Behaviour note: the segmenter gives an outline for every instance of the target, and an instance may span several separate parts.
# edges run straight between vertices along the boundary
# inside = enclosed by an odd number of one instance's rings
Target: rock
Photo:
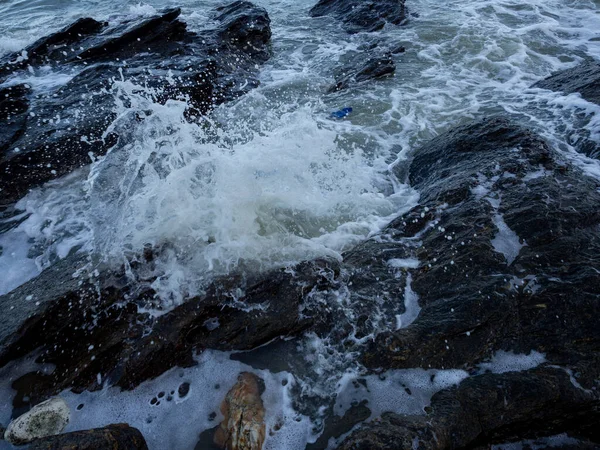
[[[435,394],[427,415],[419,416],[402,416],[391,413],[384,414],[381,419],[370,422],[351,434],[338,448],[342,450],[383,449],[388,450],[414,448],[413,443],[418,442],[418,449],[433,450],[486,447],[493,444],[528,435],[533,437],[558,434],[568,431],[590,438],[597,443],[598,398],[595,393],[581,389],[570,381],[569,374],[562,369],[553,367],[545,367],[522,372],[512,372],[501,374],[486,374],[468,378],[457,387],[450,388]]]
[[[29,101],[28,96],[30,89],[24,84],[4,88],[0,88],[0,117],[3,118],[3,125],[0,129],[0,154],[8,149],[22,134],[27,121],[27,117],[26,113],[29,107]]]
[[[238,381],[227,394],[221,406],[221,411],[224,418],[214,436],[214,442],[221,448],[229,450],[261,450],[265,437],[265,425],[264,421],[265,411],[261,396],[264,389],[264,382],[254,374],[247,372],[242,372],[238,377]]]
[[[372,52],[365,52],[357,55],[353,58],[350,63],[337,70],[336,79],[336,83],[329,88],[328,92],[334,92],[345,89],[355,83],[358,83],[373,79],[379,78],[394,73],[396,68],[395,64],[390,53],[388,53],[378,56],[371,56]]]
[[[545,79],[535,83],[532,87],[564,92],[565,94],[580,93],[583,98],[590,102],[600,105],[600,63],[589,61],[573,68],[558,72]]]
[[[140,431],[125,424],[114,424],[102,428],[66,433],[37,440],[28,448],[31,450],[65,450],[69,449],[86,450],[108,449],[115,450],[148,450],[147,445]]]
[[[418,269],[408,269],[412,276],[412,289],[419,296],[420,315],[409,327],[379,336],[372,352],[367,353],[365,361],[373,367],[414,367],[426,363],[436,367],[468,368],[500,349],[526,353],[533,349],[546,354],[549,360],[558,364],[584,365],[583,359],[595,358],[592,348],[600,339],[589,312],[599,309],[597,296],[600,292],[600,260],[592,249],[600,248],[600,239],[596,232],[600,224],[598,182],[560,160],[541,138],[503,119],[497,118],[460,127],[436,138],[415,152],[409,175],[410,181],[421,193],[421,205],[405,216],[393,221],[384,232],[398,241],[396,245],[420,261]],[[365,253],[377,258],[385,246],[367,242],[348,256],[356,258]],[[401,239],[418,234],[421,244],[418,248],[406,248]],[[590,367],[588,383],[596,370]]]
[[[29,411],[11,422],[6,429],[4,436],[7,441],[14,445],[20,445],[29,443],[37,439],[58,434],[62,432],[68,423],[70,418],[70,412],[66,403],[60,398],[52,398],[35,406]]]
[[[368,419],[371,415],[371,411],[366,405],[366,400],[354,405],[353,405],[346,411],[342,417],[336,415],[331,411],[328,419],[325,424],[324,430],[315,442],[307,445],[305,450],[325,450],[329,447],[328,442],[332,438],[336,439],[351,431],[355,425]]]
[[[330,15],[343,22],[343,26],[346,31],[350,33],[377,31],[384,27],[386,23],[391,23],[397,25],[403,23],[406,19],[405,0],[320,0],[316,5],[311,8],[310,13],[311,17],[319,17]]]
[[[84,276],[56,287],[50,298],[44,299],[30,312],[23,311],[22,322],[9,322],[12,330],[0,344],[0,367],[35,350],[39,352],[38,362],[52,363],[57,367],[50,375],[21,377],[12,384],[20,390],[14,401],[26,396],[35,401],[41,401],[67,388],[77,391],[100,389],[105,380],[129,390],[144,381],[155,377],[176,366],[188,367],[194,364],[193,353],[209,348],[224,350],[249,350],[281,337],[297,335],[319,323],[321,317],[302,304],[307,293],[323,291],[336,282],[336,262],[324,260],[302,263],[290,270],[275,270],[254,277],[230,276],[216,281],[207,288],[204,295],[189,299],[185,303],[158,317],[137,311],[152,306],[154,291],[143,285],[136,288],[128,286],[125,275],[104,270],[98,278],[100,286],[95,283],[78,283]],[[44,274],[0,298],[0,307],[21,303],[30,304],[24,299],[33,292],[43,292],[44,283],[49,278]],[[219,325],[207,327],[216,317]],[[232,299],[235,291],[239,297]],[[48,268],[48,276],[54,272]]]
[[[566,162],[542,138],[504,118],[493,118],[461,126],[441,135],[415,151],[409,172],[409,183],[420,191],[420,205],[391,222],[382,232],[345,254],[341,270],[349,274],[353,298],[388,297],[400,304],[409,288],[418,299],[418,315],[399,329],[380,333],[363,353],[363,363],[374,370],[422,367],[464,369],[475,375],[455,389],[437,395],[446,406],[460,404],[465,413],[439,413],[440,421],[432,428],[421,418],[387,417],[382,425],[373,424],[363,428],[364,438],[350,440],[340,448],[400,448],[404,438],[409,445],[417,435],[424,448],[441,448],[445,445],[469,446],[482,445],[501,439],[555,434],[577,429],[589,420],[598,420],[598,397],[594,390],[600,375],[600,332],[595,319],[600,312],[600,183]],[[478,365],[500,351],[528,354],[533,350],[543,354],[548,366],[525,373],[479,375]],[[497,403],[518,393],[512,411],[496,410]],[[377,311],[378,315],[401,316],[407,309]],[[429,439],[434,434],[440,438],[440,446]],[[440,417],[455,417],[452,423]],[[469,434],[484,427],[479,435]],[[516,390],[521,384],[530,390]],[[402,269],[390,269],[390,263]]]
[[[589,61],[574,68],[562,71],[536,83],[532,87],[540,88],[563,92],[565,94],[579,93],[581,97],[590,102],[600,105],[600,63]],[[575,121],[573,130],[567,130],[565,134],[566,141],[578,151],[593,158],[600,159],[600,143],[592,137],[590,131],[580,126]]]
[[[0,78],[21,76],[24,70],[37,71],[41,67],[57,68],[74,76],[67,83],[50,92],[37,93],[23,84],[3,89],[0,108],[0,205],[12,204],[32,188],[91,163],[90,155],[101,156],[117,143],[119,137],[116,132],[104,133],[115,118],[115,93],[110,89],[115,80],[123,78],[154,90],[154,100],[163,103],[170,99],[187,99],[189,107],[185,114],[188,120],[194,120],[220,103],[236,98],[259,84],[256,78],[258,65],[269,58],[270,21],[266,11],[247,2],[238,1],[214,11],[216,25],[214,29],[197,33],[188,31],[184,22],[179,20],[180,9],[167,9],[155,17],[123,21],[110,25],[88,18],[79,20],[65,29],[36,42],[23,51],[0,59]],[[142,113],[131,120],[144,120]]]

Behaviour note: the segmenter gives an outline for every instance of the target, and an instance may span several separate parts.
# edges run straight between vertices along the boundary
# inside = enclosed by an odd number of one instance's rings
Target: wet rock
[[[358,83],[392,74],[395,72],[396,67],[394,62],[390,53],[377,56],[372,56],[371,52],[357,54],[347,65],[337,70],[336,77],[336,83],[329,88],[328,92],[334,92],[345,89],[355,83]]]
[[[186,113],[187,120],[194,120],[218,104],[236,98],[259,84],[256,78],[257,66],[269,58],[270,21],[266,11],[247,2],[239,1],[214,11],[217,28],[196,33],[187,30],[185,22],[179,20],[180,10],[175,8],[166,10],[154,17],[108,24],[82,18],[70,26],[33,44],[23,51],[0,59],[0,82],[20,78],[24,70],[37,71],[42,66],[61,71],[71,77],[66,83],[49,92],[36,92],[22,85],[3,89],[0,103],[0,205],[14,202],[32,188],[91,163],[91,157],[102,155],[119,141],[116,132],[104,133],[116,117],[115,98],[119,93],[112,89],[115,80],[126,79],[153,91],[146,94],[162,104],[170,99],[186,99],[189,107]],[[134,120],[144,120],[145,114],[139,114]]]
[[[194,364],[193,353],[209,348],[224,350],[249,350],[281,337],[297,335],[312,327],[322,319],[303,305],[306,295],[330,287],[336,276],[336,262],[323,260],[300,264],[291,270],[276,270],[251,278],[232,276],[217,281],[207,288],[205,294],[191,299],[160,317],[138,312],[152,304],[154,293],[147,287],[132,288],[123,274],[104,272],[91,282],[65,284],[63,292],[54,291],[52,300],[48,299],[29,312],[23,311],[22,323],[11,321],[12,333],[8,333],[0,346],[0,366],[34,351],[39,353],[38,362],[55,364],[56,370],[42,377],[30,377],[24,382],[18,378],[13,384],[32,400],[41,401],[69,387],[77,392],[100,389],[106,380],[129,390],[145,380],[153,378],[176,366],[188,367]],[[0,298],[0,306],[29,302],[24,299],[32,292],[41,292],[46,275],[42,273],[40,277]],[[203,324],[217,316],[220,326],[211,330]]]
[[[34,442],[29,448],[32,450],[65,450],[69,449],[88,450],[104,449],[119,450],[148,450],[147,445],[140,431],[125,424],[113,424],[106,427],[82,431],[78,431],[40,439]]]
[[[600,105],[600,63],[589,61],[574,68],[559,72],[533,85],[535,87],[557,91],[567,94],[579,93],[581,97],[590,102]],[[574,130],[567,130],[565,134],[565,138],[568,144],[573,146],[576,150],[586,155],[596,159],[600,158],[600,143],[592,137],[590,131],[584,128],[583,123],[577,123],[582,119],[575,117],[573,125]]]
[[[354,405],[353,405],[346,411],[342,417],[336,415],[331,412],[328,419],[325,424],[323,432],[315,442],[306,446],[306,450],[327,450],[330,439],[336,439],[351,431],[354,426],[368,419],[371,415],[371,411],[366,405],[366,400]]]
[[[52,398],[35,406],[29,411],[11,422],[8,426],[4,434],[5,439],[13,445],[20,445],[29,443],[37,439],[58,434],[63,431],[70,419],[70,412],[68,406],[61,398]]]
[[[498,421],[484,426],[497,430],[507,427],[517,437],[566,431],[579,425],[568,396],[554,397],[554,389],[566,389],[572,381],[579,387],[577,411],[586,411],[597,421],[598,401],[594,390],[600,374],[600,331],[594,321],[600,311],[600,183],[564,161],[540,136],[503,118],[492,118],[453,129],[417,149],[409,171],[409,183],[420,191],[422,204],[391,222],[379,235],[369,239],[345,255],[342,269],[350,274],[353,294],[366,299],[380,292],[401,303],[408,289],[417,296],[420,310],[413,322],[396,330],[380,333],[364,353],[363,362],[374,369],[425,367],[464,369],[475,374],[477,365],[502,350],[528,355],[532,349],[545,355],[548,364],[558,367],[554,372],[532,373],[544,388],[531,389],[531,399],[525,391],[521,400],[513,404],[515,415],[522,414],[523,426],[511,428],[510,415],[498,414]],[[421,419],[395,418],[396,423],[376,428],[365,443],[341,448],[401,448],[401,438],[385,447],[388,437],[401,436],[395,426],[409,428],[406,442],[418,435],[421,442],[443,430],[428,428]],[[462,405],[469,415],[477,400],[490,408],[491,397],[499,395],[493,382],[472,381],[472,402]],[[548,422],[535,420],[525,401],[548,402]],[[459,422],[451,426],[452,433],[480,427],[458,415]],[[463,445],[496,438],[496,431],[464,438]],[[444,399],[449,404],[459,400],[460,389]],[[432,442],[423,448],[438,448]],[[549,378],[553,387],[546,389]],[[567,374],[577,374],[576,381]],[[394,314],[405,313],[403,307]]]
[[[467,378],[459,386],[444,390],[434,395],[427,416],[402,416],[392,413],[385,413],[381,418],[363,426],[348,437],[338,449],[342,450],[383,449],[387,450],[413,448],[413,443],[418,442],[418,448],[425,450],[441,449],[478,448],[528,435],[532,437],[558,434],[568,430],[598,442],[598,432],[594,429],[598,419],[598,396],[593,392],[582,389],[571,382],[569,375],[562,368],[547,367],[521,372],[513,372],[501,374],[488,374]]]
[[[320,17],[330,15],[343,22],[343,26],[346,31],[350,33],[377,31],[384,27],[386,23],[390,23],[398,25],[406,20],[405,0],[400,0],[320,0],[310,11],[311,17]]]
[[[238,377],[238,381],[227,394],[221,406],[221,411],[224,417],[214,436],[214,442],[221,448],[229,450],[261,450],[265,437],[265,409],[261,397],[264,387],[264,382],[254,374],[247,372],[242,372]]]
[[[591,61],[572,68],[554,74],[549,77],[534,84],[534,87],[564,92],[565,94],[580,93],[583,98],[590,102],[600,105],[600,63]]]
[[[3,125],[0,129],[0,154],[9,148],[22,134],[27,121],[27,111],[29,107],[29,102],[28,95],[30,90],[25,84],[20,84],[0,89],[0,117],[3,121]]]

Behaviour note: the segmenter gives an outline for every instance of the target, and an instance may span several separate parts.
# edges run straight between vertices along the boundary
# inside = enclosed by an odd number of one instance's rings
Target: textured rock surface
[[[589,101],[600,105],[600,63],[594,62],[587,62],[574,68],[556,73],[545,79],[534,84],[534,87],[564,92],[565,94],[580,93],[583,98]]]
[[[385,271],[385,262],[394,257],[420,261],[417,267],[406,268],[421,309],[413,323],[396,331],[381,333],[365,353],[364,363],[374,369],[424,367],[465,369],[474,375],[455,388],[434,395],[431,416],[405,418],[389,414],[381,423],[374,422],[351,436],[341,448],[404,448],[417,436],[422,448],[455,448],[568,431],[585,433],[596,442],[598,437],[586,426],[599,419],[600,404],[596,388],[600,377],[600,330],[595,323],[600,310],[600,196],[599,183],[558,158],[542,139],[506,120],[497,118],[462,126],[436,138],[415,152],[409,173],[410,183],[421,191],[421,205],[391,223],[379,236],[365,242],[346,255],[344,266],[355,265],[356,288],[371,296],[376,289],[394,293],[394,281]],[[480,374],[476,366],[501,350],[527,354],[533,349],[546,355],[546,365],[538,369],[508,374]]]
[[[243,372],[238,377],[238,381],[227,394],[220,408],[224,418],[214,436],[214,441],[219,447],[229,450],[261,450],[265,437],[265,411],[261,396],[264,389],[264,382],[254,374],[247,372]]]
[[[50,299],[36,306],[27,319],[27,311],[23,311],[24,323],[10,322],[16,332],[7,335],[0,347],[0,367],[37,349],[40,353],[38,361],[57,365],[52,374],[16,380],[20,393],[15,399],[15,406],[19,406],[22,398],[27,397],[32,401],[41,401],[66,388],[95,390],[100,388],[97,374],[126,389],[131,389],[143,381],[158,376],[174,366],[187,367],[194,364],[192,353],[207,348],[226,350],[236,349],[245,350],[259,346],[279,337],[297,335],[323,319],[314,316],[303,305],[304,298],[310,294],[329,287],[337,275],[336,262],[323,260],[300,264],[292,270],[275,270],[251,279],[233,276],[217,281],[207,288],[205,295],[191,299],[158,318],[137,311],[139,307],[145,308],[152,304],[154,294],[150,289],[141,287],[137,290],[127,286],[127,279],[105,271],[100,278],[100,295],[96,283],[79,285],[76,281],[63,284],[64,291],[53,291]],[[44,291],[45,273],[0,299],[0,307],[24,303],[27,296]]]
[[[364,426],[350,436],[339,448],[343,450],[407,449],[414,448],[413,443],[418,442],[418,449],[450,449],[484,447],[493,442],[502,442],[522,436],[552,435],[567,431],[587,436],[598,442],[598,431],[594,428],[598,418],[598,405],[595,393],[581,389],[572,383],[569,376],[563,369],[547,367],[523,372],[513,372],[502,374],[486,374],[466,379],[457,387],[434,394],[427,416],[402,416],[391,413],[384,414],[381,419]]]
[[[336,83],[330,87],[329,92],[333,92],[348,88],[352,84],[374,79],[393,74],[396,68],[395,64],[390,53],[373,56],[369,51],[355,56],[351,62],[338,70],[335,77]]]
[[[5,439],[9,442],[15,445],[20,445],[29,443],[37,439],[58,434],[63,431],[70,419],[70,412],[66,403],[61,398],[52,398],[35,406],[29,411],[11,422],[8,426],[4,434]]]
[[[32,450],[96,450],[100,449],[121,450],[148,450],[147,445],[141,433],[135,428],[130,427],[126,424],[115,424],[102,428],[72,432],[46,438],[35,441],[29,448]]]
[[[114,80],[123,78],[154,90],[155,99],[163,103],[169,99],[187,99],[189,106],[187,116],[190,121],[208,111],[215,105],[243,94],[259,83],[256,78],[257,66],[269,58],[270,20],[265,10],[242,0],[213,10],[218,27],[198,34],[188,31],[184,22],[178,19],[180,9],[169,9],[154,17],[112,24],[101,23],[91,19],[81,19],[63,30],[40,40],[26,49],[28,59],[19,62],[19,54],[10,55],[0,60],[0,82],[20,75],[25,69],[38,70],[41,65],[69,72],[74,78],[52,92],[38,95],[22,84],[0,90],[0,206],[11,203],[24,195],[32,188],[91,162],[90,155],[102,155],[119,140],[115,132],[104,134],[115,118],[114,99],[116,93],[111,91]]]
[[[581,97],[590,102],[600,105],[600,63],[589,61],[574,68],[556,73],[546,79],[538,82],[532,87],[535,87],[557,91],[567,94],[579,93]],[[580,152],[597,159],[600,159],[600,144],[597,139],[593,139],[590,132],[575,125],[573,130],[567,131],[565,137],[568,143]]]
[[[310,10],[311,17],[319,17],[329,15],[333,16],[343,22],[345,30],[351,33],[376,31],[384,27],[386,23],[391,23],[397,25],[401,24],[406,19],[405,0],[321,0]]]

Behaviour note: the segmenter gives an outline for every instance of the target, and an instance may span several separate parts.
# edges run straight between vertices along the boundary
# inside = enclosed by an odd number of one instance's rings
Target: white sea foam
[[[494,373],[502,373],[514,371],[522,371],[534,368],[547,361],[546,360],[545,355],[533,350],[528,354],[516,354],[512,352],[500,351],[496,352],[489,362],[484,362],[479,364],[479,368]]]
[[[266,412],[265,420],[267,433],[264,449],[301,449],[307,441],[314,441],[310,419],[293,411],[291,394],[295,381],[291,374],[283,372],[275,374],[254,369],[241,363],[229,360],[229,353],[207,351],[196,357],[198,365],[187,369],[173,369],[153,380],[144,383],[132,391],[122,391],[118,388],[109,388],[93,393],[74,394],[66,391],[61,394],[71,409],[71,419],[66,431],[72,431],[104,426],[113,423],[125,422],[139,429],[146,439],[151,450],[172,449],[193,449],[198,441],[199,434],[218,425],[223,417],[219,408],[226,394],[236,381],[239,372],[246,371],[255,373],[264,380],[266,389],[262,396]],[[180,396],[178,389],[183,383],[189,383],[189,394]]]
[[[468,376],[467,372],[453,369],[447,370],[404,369],[402,370],[391,370],[379,375],[371,375],[360,378],[353,376],[346,377],[341,380],[335,404],[334,411],[337,415],[342,416],[353,405],[367,399],[367,406],[371,411],[371,418],[375,418],[386,412],[394,412],[400,414],[424,414],[424,408],[430,404],[431,398],[436,392],[459,383]]]
[[[411,324],[418,316],[421,309],[418,302],[418,295],[413,291],[411,286],[412,278],[411,274],[407,274],[406,286],[404,292],[404,300],[405,312],[396,316],[396,329],[404,328]]]
[[[511,265],[518,255],[519,255],[520,251],[525,244],[521,242],[518,236],[505,222],[501,214],[498,213],[493,216],[493,224],[497,227],[498,231],[491,242],[496,252],[503,254],[506,260],[507,265]]]

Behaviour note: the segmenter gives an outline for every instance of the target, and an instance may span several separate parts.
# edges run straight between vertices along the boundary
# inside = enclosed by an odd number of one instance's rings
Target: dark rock
[[[302,308],[304,297],[311,292],[327,288],[336,274],[336,264],[330,260],[298,264],[293,271],[277,270],[249,279],[233,276],[217,281],[207,288],[204,295],[192,299],[157,318],[138,312],[138,307],[153,301],[153,292],[146,288],[133,289],[127,286],[127,280],[109,272],[99,277],[98,283],[66,284],[62,293],[54,292],[54,300],[39,303],[19,327],[16,318],[0,347],[0,367],[37,349],[39,353],[38,361],[54,364],[56,368],[51,375],[29,377],[26,383],[18,378],[13,385],[20,385],[19,391],[35,403],[67,388],[77,391],[101,389],[97,376],[126,389],[131,389],[143,381],[158,376],[174,366],[187,367],[194,364],[193,353],[207,348],[248,350],[277,338],[299,334],[321,320],[312,317],[309,308]],[[44,274],[0,299],[0,306],[25,302],[23,296],[39,290],[39,284],[46,278]],[[217,316],[219,327],[208,329],[204,324]]]
[[[147,445],[140,431],[125,424],[115,424],[100,428],[82,431],[77,431],[40,439],[32,443],[29,447],[30,450],[65,450],[69,449],[88,450],[108,449],[115,450],[148,450]]]
[[[582,97],[588,101],[600,105],[600,64],[596,62],[587,62],[571,69],[564,70],[554,74],[549,77],[534,84],[533,87],[564,92],[565,94],[580,93]]]
[[[115,118],[115,93],[110,90],[114,80],[122,77],[154,90],[154,100],[163,103],[170,99],[188,99],[187,119],[193,120],[218,104],[235,98],[258,85],[256,65],[269,58],[270,21],[266,11],[247,2],[239,1],[214,11],[218,27],[197,34],[186,30],[186,24],[178,19],[180,9],[167,9],[156,17],[126,21],[109,26],[90,19],[81,19],[65,29],[40,40],[26,49],[27,60],[18,53],[0,60],[0,77],[18,77],[24,69],[37,70],[42,64],[75,75],[70,81],[53,92],[38,94],[21,85],[1,90],[0,103],[0,205],[14,202],[32,188],[90,163],[90,155],[100,156],[119,141],[116,133],[104,133]],[[144,113],[138,115],[137,120],[144,120]]]
[[[180,398],[186,397],[189,392],[190,388],[190,383],[188,382],[183,382],[178,388],[178,394]]]
[[[370,51],[356,55],[347,65],[337,70],[336,79],[336,84],[330,87],[328,92],[334,92],[345,89],[355,83],[358,83],[373,79],[379,78],[394,73],[396,68],[395,64],[390,53],[388,53],[378,56],[371,56]]]
[[[533,350],[543,353],[550,364],[560,368],[552,372],[531,372],[543,386],[547,376],[553,380],[547,390],[531,389],[531,401],[548,402],[554,409],[541,405],[539,410],[548,412],[548,422],[534,418],[530,410],[517,411],[526,396],[514,404],[515,414],[523,414],[526,425],[520,428],[511,425],[510,415],[496,414],[498,422],[484,426],[496,430],[505,427],[518,438],[519,434],[560,433],[578,424],[579,416],[568,410],[575,407],[569,399],[575,392],[557,398],[549,395],[555,388],[570,389],[567,372],[577,374],[577,411],[586,411],[597,421],[598,399],[592,389],[600,375],[600,332],[595,319],[600,311],[600,198],[599,183],[565,162],[538,136],[504,119],[496,118],[459,127],[434,139],[417,151],[410,167],[409,180],[421,193],[421,205],[395,220],[378,236],[363,243],[344,256],[343,269],[349,272],[354,294],[362,298],[384,293],[392,297],[408,284],[417,295],[421,309],[416,320],[405,328],[379,334],[364,355],[364,364],[375,369],[425,367],[473,369],[481,362],[500,350],[526,354]],[[422,448],[437,448],[427,436],[440,435],[441,429],[432,429],[421,419],[395,419],[395,424],[374,425],[378,432],[369,433],[367,444],[346,445],[341,448],[401,448],[402,435],[408,439],[419,435],[420,442],[430,442]],[[458,430],[478,429],[479,425],[460,421],[451,428],[457,446],[471,444],[476,440],[500,439],[500,432],[486,430],[484,434],[458,439]],[[495,393],[494,382],[467,381],[473,383],[473,403],[480,402],[493,411],[487,398]],[[420,260],[420,267],[404,269],[411,278],[394,276],[386,263],[391,258]],[[455,397],[445,397],[448,404],[458,401]],[[506,376],[489,375],[503,382]],[[384,446],[393,435],[396,443]],[[399,433],[398,425],[410,431]]]
[[[521,372],[480,375],[466,379],[458,386],[434,394],[428,415],[419,416],[402,416],[391,413],[384,414],[380,420],[364,425],[349,436],[338,449],[351,450],[399,449],[414,448],[413,443],[418,442],[418,449],[442,449],[475,448],[509,440],[516,437],[552,435],[567,431],[574,430],[593,439],[598,442],[597,424],[600,404],[596,394],[578,387],[572,383],[568,374],[560,368],[547,367]]]
[[[596,62],[587,62],[574,68],[559,72],[533,85],[535,87],[563,92],[566,94],[578,93],[587,101],[600,105],[600,64]],[[590,132],[583,127],[582,124],[578,124],[579,118],[574,118],[574,129],[566,132],[565,138],[568,144],[573,146],[576,150],[588,156],[598,159],[600,158],[600,143],[591,137]]]
[[[399,45],[391,49],[391,53],[394,54],[404,53],[406,50],[404,46],[403,45]]]
[[[27,111],[29,107],[29,101],[27,96],[31,90],[26,85],[22,84],[4,88],[0,88],[0,118],[3,122],[3,125],[0,129],[0,154],[8,149],[23,133],[27,120]]]
[[[397,25],[403,23],[406,19],[405,0],[320,0],[310,11],[311,17],[319,17],[330,15],[343,22],[345,30],[350,33],[377,31],[384,27],[386,23],[391,23]]]
[[[575,168],[562,163],[541,138],[502,119],[492,119],[456,129],[438,137],[416,152],[410,171],[410,181],[421,193],[421,205],[412,213],[391,223],[387,231],[397,237],[419,234],[421,246],[405,251],[421,260],[420,269],[412,270],[412,288],[418,295],[422,309],[417,320],[408,328],[379,336],[372,352],[367,353],[366,360],[370,366],[415,367],[424,363],[436,367],[467,368],[499,349],[528,353],[532,349],[545,353],[552,363],[580,366],[589,384],[596,369],[584,367],[584,360],[595,359],[593,349],[600,341],[600,336],[592,318],[599,305],[600,259],[594,254],[600,243],[597,232],[600,226],[598,183]],[[512,239],[515,253],[507,256],[498,251],[493,244],[495,238]]]
[[[328,443],[331,438],[335,439],[352,430],[355,425],[364,421],[370,417],[371,413],[370,409],[366,405],[366,400],[352,406],[341,417],[331,413],[325,424],[324,430],[317,440],[317,441],[311,444],[307,444],[306,450],[324,450],[328,448]]]

